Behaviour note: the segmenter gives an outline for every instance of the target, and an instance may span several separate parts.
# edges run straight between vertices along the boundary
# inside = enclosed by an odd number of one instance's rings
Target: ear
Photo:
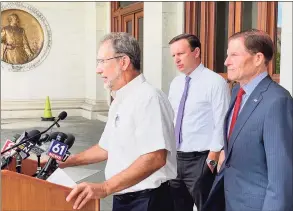
[[[120,61],[121,66],[121,70],[124,71],[129,67],[130,63],[130,59],[126,54],[125,57],[124,55]]]
[[[259,52],[255,54],[254,58],[254,62],[256,66],[259,66],[265,63],[265,58],[263,54]]]
[[[200,50],[197,46],[194,50],[195,57],[198,58],[200,57]]]

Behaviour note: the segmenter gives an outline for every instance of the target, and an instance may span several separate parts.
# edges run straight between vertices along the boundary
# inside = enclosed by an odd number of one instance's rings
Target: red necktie
[[[230,137],[236,122],[239,112],[241,105],[242,97],[244,93],[245,95],[245,91],[241,88],[240,88],[237,95],[236,101],[234,106],[234,110],[231,122],[229,132],[228,139],[228,141]]]

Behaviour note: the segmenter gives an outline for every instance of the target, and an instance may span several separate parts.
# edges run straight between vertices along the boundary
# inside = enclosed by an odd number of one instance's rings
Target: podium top
[[[44,210],[49,211],[73,211],[73,206],[74,200],[70,202],[66,202],[66,198],[72,189],[70,188],[55,184],[29,176],[6,170],[2,170],[1,173],[2,178],[1,183],[2,192],[1,196],[2,202],[1,211],[9,211],[13,210],[22,211],[40,211]],[[99,211],[99,200],[92,200],[87,203],[81,211]]]

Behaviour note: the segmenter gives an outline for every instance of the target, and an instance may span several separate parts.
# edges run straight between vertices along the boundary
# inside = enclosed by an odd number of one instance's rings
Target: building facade
[[[136,37],[142,50],[142,71],[148,81],[155,86],[168,94],[169,86],[173,78],[178,74],[169,51],[168,42],[175,36],[184,32],[197,34],[202,43],[202,61],[204,65],[226,78],[226,69],[224,65],[226,54],[228,37],[238,31],[250,28],[257,28],[268,32],[275,43],[275,56],[269,67],[269,73],[273,79],[279,83],[292,93],[292,2],[140,2],[26,2],[41,12],[46,18],[52,31],[52,43],[51,50],[45,61],[34,69],[26,72],[11,72],[1,68],[1,118],[11,118],[42,117],[44,108],[45,97],[50,95],[52,111],[56,116],[60,110],[66,110],[69,116],[82,116],[89,119],[105,119],[111,100],[110,93],[103,88],[103,82],[95,72],[96,66],[96,57],[99,41],[108,32],[126,31]]]

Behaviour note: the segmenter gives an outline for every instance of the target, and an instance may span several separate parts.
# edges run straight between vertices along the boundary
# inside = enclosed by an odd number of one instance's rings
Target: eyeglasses
[[[97,59],[96,62],[97,65],[102,64],[106,63],[104,62],[106,61],[118,58],[125,56],[123,55],[119,56],[117,56],[106,59]]]

